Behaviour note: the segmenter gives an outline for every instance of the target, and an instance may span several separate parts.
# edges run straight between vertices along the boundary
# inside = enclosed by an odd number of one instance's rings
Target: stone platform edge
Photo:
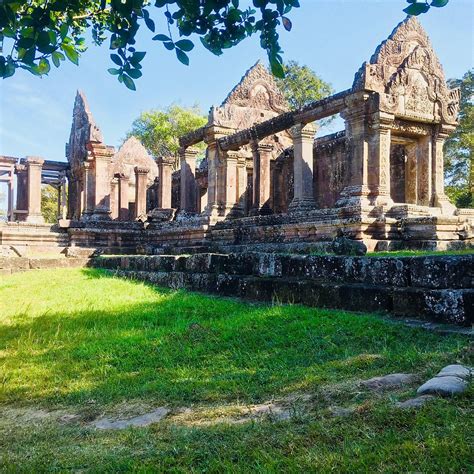
[[[260,253],[218,254],[204,253],[193,255],[117,256],[102,256],[92,260],[92,266],[113,271],[119,276],[130,277],[173,289],[185,288],[196,291],[261,301],[274,301],[335,309],[368,312],[388,313],[398,316],[419,318],[432,321],[469,326],[474,322],[474,255],[402,257],[362,257],[287,255]]]

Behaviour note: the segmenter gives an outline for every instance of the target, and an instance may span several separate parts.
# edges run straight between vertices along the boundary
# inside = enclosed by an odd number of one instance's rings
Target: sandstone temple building
[[[100,250],[107,253],[148,253],[208,249],[212,250],[265,248],[274,251],[302,251],[326,247],[337,235],[363,241],[370,250],[413,248],[445,249],[465,247],[473,243],[474,210],[455,208],[444,192],[443,144],[456,127],[460,96],[459,89],[449,89],[440,63],[424,30],[416,19],[409,17],[398,25],[389,37],[377,47],[372,57],[360,67],[350,88],[291,112],[269,72],[260,62],[253,66],[220,105],[211,108],[207,125],[180,138],[180,162],[177,168],[174,157],[164,156],[152,157],[136,138],[130,138],[117,150],[107,144],[83,94],[78,93],[74,105],[71,133],[66,148],[67,162],[55,162],[37,157],[20,158],[0,156],[0,179],[8,184],[8,222],[0,225],[0,244],[4,254],[19,254],[42,250],[70,253]],[[58,188],[58,223],[54,226],[44,224],[41,212],[41,184],[50,184]],[[318,121],[338,114],[344,119],[344,130],[325,136],[318,135]],[[205,157],[199,160],[195,145],[202,142],[207,146]]]

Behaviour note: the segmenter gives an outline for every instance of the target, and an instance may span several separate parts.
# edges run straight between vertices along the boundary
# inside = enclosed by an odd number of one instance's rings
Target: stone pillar
[[[117,177],[113,177],[111,181],[110,203],[111,213],[111,219],[115,220],[118,219],[119,215],[119,180]]]
[[[432,146],[433,146],[432,155],[432,188],[431,205],[434,207],[440,207],[444,215],[451,215],[455,213],[456,208],[449,200],[444,189],[444,144],[449,135],[454,132],[455,127],[443,125],[439,125],[433,137]]]
[[[14,221],[14,178],[13,167],[12,167],[9,174],[9,177],[7,185],[7,194],[8,192],[7,201],[7,218],[10,222]]]
[[[59,194],[58,199],[58,219],[66,219],[68,214],[67,191],[67,182],[66,173],[62,172],[60,175],[60,185],[58,191]]]
[[[316,129],[312,123],[304,124],[299,123],[291,129],[291,134],[293,138],[294,150],[294,196],[289,208],[289,212],[300,212],[315,208],[314,192],[313,187],[313,146]]]
[[[358,206],[370,204],[368,197],[369,193],[368,178],[368,155],[367,122],[366,103],[369,97],[367,93],[362,92],[351,95],[347,98],[348,108],[340,114],[345,120],[346,136],[349,148],[350,164],[350,185],[346,186],[341,193],[336,205],[339,207],[348,206]]]
[[[246,156],[239,156],[237,160],[237,208],[236,210],[239,215],[245,215],[246,203],[248,198],[247,193],[247,184],[248,186],[247,178],[248,176],[246,166]]]
[[[135,167],[135,178],[136,176],[135,185],[135,220],[146,214],[147,210],[146,208],[147,198],[147,183],[149,168]]]
[[[411,204],[417,204],[418,199],[417,186],[418,179],[417,178],[417,144],[410,145],[412,144],[405,146],[406,154],[405,177],[405,199],[406,203]]]
[[[129,212],[129,176],[122,174],[117,175],[118,183],[118,219],[121,221],[126,221],[130,219]]]
[[[87,161],[83,163],[83,175],[82,179],[81,202],[81,207],[82,211],[81,215],[85,218],[89,218],[93,211],[94,207],[93,190],[94,192],[94,178],[91,167],[91,163]]]
[[[432,144],[431,135],[421,137],[418,141],[417,152],[417,204],[423,206],[429,206],[431,198],[432,176],[431,177],[432,168]]]
[[[239,156],[239,152],[235,151],[228,151],[223,153],[223,182],[222,186],[224,193],[222,211],[224,216],[236,216],[240,213],[237,207],[238,196],[237,181],[237,165]]]
[[[44,219],[41,213],[41,179],[42,167],[44,160],[37,157],[27,157],[27,164],[26,162],[28,178],[28,196],[27,207],[26,222],[37,224],[41,224],[44,223]]]
[[[171,205],[172,191],[172,169],[175,161],[174,157],[160,157],[158,160],[159,176],[158,199],[158,207],[162,209],[169,209],[173,206]]]
[[[271,214],[272,210],[270,206],[270,168],[271,154],[273,150],[273,145],[255,142],[252,142],[251,146],[253,155],[253,208],[251,214],[254,215],[262,215]]]
[[[391,139],[391,127],[394,121],[394,115],[378,111],[373,115],[370,134],[369,151],[367,177],[371,194],[376,197],[373,204],[380,205],[389,205],[393,204],[390,187],[390,161]]]
[[[15,167],[15,172],[17,176],[17,185],[16,206],[16,210],[15,215],[17,220],[22,221],[26,219],[27,210],[28,206],[28,176],[27,169],[26,165],[22,164],[16,164]]]
[[[205,141],[207,145],[208,173],[208,194],[207,205],[204,213],[214,219],[218,217],[219,211],[219,196],[221,195],[222,179],[218,179],[222,176],[222,167],[219,158],[217,140],[222,137],[233,133],[234,129],[215,126],[211,126],[206,129]]]
[[[182,148],[180,151],[180,163],[181,167],[180,174],[180,209],[187,212],[194,213],[197,211],[197,187],[195,175],[196,163],[196,158],[199,151],[193,148]]]
[[[98,142],[90,142],[89,147],[90,153],[93,158],[94,164],[94,208],[92,218],[98,220],[106,220],[110,219],[110,168],[113,151],[103,144]]]

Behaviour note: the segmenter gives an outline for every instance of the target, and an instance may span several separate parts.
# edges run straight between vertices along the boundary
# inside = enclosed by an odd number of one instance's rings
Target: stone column
[[[171,205],[172,191],[172,169],[175,161],[174,157],[160,157],[158,160],[159,176],[158,199],[158,207],[162,209],[169,209],[173,206]]]
[[[26,222],[37,224],[41,224],[44,223],[44,219],[41,213],[41,178],[42,168],[44,161],[43,159],[36,157],[27,157],[27,164],[26,162],[28,178],[28,205],[27,209]]]
[[[135,178],[136,176],[135,185],[135,220],[146,214],[147,210],[146,208],[147,196],[147,183],[149,168],[135,167]]]
[[[10,222],[14,221],[14,176],[13,167],[12,167],[9,174],[9,177],[7,185],[7,194],[8,192],[7,201],[7,217]]]
[[[28,176],[27,169],[26,165],[22,164],[16,164],[15,167],[15,172],[17,176],[17,184],[16,207],[16,213],[15,211],[16,220],[23,221],[26,219],[27,210],[28,206]]]
[[[237,166],[239,155],[238,151],[228,151],[223,153],[223,183],[222,187],[224,192],[224,196],[222,210],[224,216],[236,216],[240,213],[237,208],[238,195],[237,182]]]
[[[93,158],[94,164],[94,208],[92,218],[98,220],[110,220],[110,168],[113,151],[103,144],[96,142],[91,142],[89,145],[90,153]]]
[[[118,183],[118,217],[120,221],[126,221],[130,219],[129,212],[129,176],[122,174],[117,175]]]
[[[301,212],[315,208],[314,192],[313,187],[313,146],[316,129],[312,123],[304,124],[299,123],[291,129],[294,147],[294,196],[289,208],[289,212]]]
[[[394,121],[394,115],[378,111],[373,115],[370,134],[368,165],[368,183],[371,193],[375,198],[373,204],[378,205],[389,205],[393,204],[390,187],[390,161],[391,139],[391,127]]]
[[[196,158],[199,151],[193,148],[182,148],[180,151],[180,163],[181,167],[180,174],[180,210],[188,212],[195,213],[197,209],[197,187],[195,175],[196,163]]]
[[[348,143],[350,159],[350,185],[346,186],[341,193],[336,205],[339,207],[369,205],[368,166],[367,116],[366,109],[366,103],[369,97],[367,93],[362,92],[351,95],[347,98],[348,108],[340,114],[345,119],[346,137]]]
[[[406,203],[411,204],[417,204],[418,199],[417,186],[418,179],[417,178],[417,144],[409,145],[405,146],[406,154],[405,177],[405,199]]]
[[[222,167],[220,163],[219,157],[217,140],[222,137],[230,134],[234,132],[234,129],[215,126],[211,126],[206,129],[205,141],[207,145],[208,173],[208,202],[204,213],[214,219],[218,217],[219,211],[219,196],[221,195],[222,179],[218,179],[222,176]]]
[[[58,191],[59,194],[58,198],[58,219],[66,219],[68,212],[67,206],[68,208],[67,199],[67,182],[66,173],[62,172],[60,175],[60,185]]]
[[[247,197],[247,180],[246,157],[244,156],[239,156],[237,160],[237,208],[236,210],[239,215],[244,215],[245,213]]]
[[[432,168],[432,143],[431,136],[423,136],[418,140],[417,153],[417,204],[423,206],[429,206],[431,198],[432,176],[431,177]]]
[[[82,217],[89,218],[93,211],[94,207],[93,190],[94,192],[94,177],[92,171],[90,162],[87,161],[83,163],[83,175],[82,182],[81,201]]]
[[[255,142],[252,142],[251,146],[253,155],[253,208],[251,214],[254,215],[262,215],[271,214],[272,210],[269,203],[270,197],[270,168],[271,154],[273,150],[273,145]]]
[[[443,125],[439,125],[433,137],[432,146],[433,146],[432,155],[432,193],[430,203],[433,207],[440,207],[444,215],[453,215],[457,209],[449,200],[444,189],[444,149],[443,149],[445,141],[455,129],[455,127]]]
[[[118,219],[119,215],[119,180],[117,177],[113,177],[111,181],[110,203],[111,213],[111,219],[115,220]]]

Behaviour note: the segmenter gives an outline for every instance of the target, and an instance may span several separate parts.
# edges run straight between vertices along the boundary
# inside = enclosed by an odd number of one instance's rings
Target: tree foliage
[[[133,123],[128,136],[132,135],[137,137],[152,155],[156,157],[163,156],[173,156],[178,159],[179,144],[178,140],[180,136],[203,126],[207,123],[207,118],[203,116],[198,106],[188,107],[183,107],[173,104],[164,109],[157,109],[143,112]]]
[[[450,0],[406,0],[409,5],[403,11],[410,15],[416,16],[427,12],[432,7],[436,7],[438,8],[446,6]]]
[[[242,0],[134,0],[74,0],[32,0],[25,2],[14,0],[5,0],[0,3],[0,75],[4,78],[12,76],[17,68],[23,68],[37,75],[48,74],[52,62],[57,68],[66,58],[78,65],[79,56],[86,50],[85,32],[90,30],[94,44],[108,42],[114,67],[108,70],[130,89],[135,89],[134,79],[138,79],[142,74],[140,64],[146,53],[135,49],[137,33],[142,26],[146,27],[155,40],[162,43],[167,50],[175,52],[178,60],[185,64],[189,63],[188,52],[194,48],[194,42],[189,37],[194,34],[208,50],[217,55],[222,54],[223,50],[234,46],[245,38],[259,33],[261,46],[267,52],[274,75],[283,75],[278,29],[281,23],[286,30],[291,30],[291,21],[286,16],[292,9],[299,6],[299,0],[253,0],[253,7],[241,6]],[[167,31],[158,33],[152,15],[165,15]]]
[[[449,87],[460,87],[461,93],[460,111],[458,116],[459,124],[455,131],[446,142],[445,147],[445,167],[447,183],[447,192],[458,207],[474,207],[473,193],[474,191],[474,168],[473,164],[474,160],[474,68],[465,73],[462,79],[452,79],[448,81]]]
[[[292,110],[299,109],[311,102],[321,99],[328,96],[334,92],[331,85],[322,80],[312,69],[305,65],[301,66],[296,61],[290,60],[283,67],[285,74],[285,78],[277,78],[277,83],[289,104]]]
[[[41,191],[41,212],[46,223],[50,223],[53,224],[57,222],[58,218],[58,190],[50,185],[43,185]]]

